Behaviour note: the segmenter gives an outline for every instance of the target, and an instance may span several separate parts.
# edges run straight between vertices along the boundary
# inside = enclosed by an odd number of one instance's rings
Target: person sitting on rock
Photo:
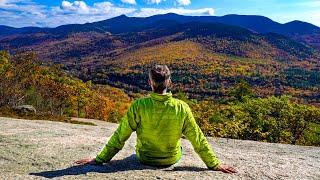
[[[136,152],[136,156],[142,164],[154,166],[169,166],[174,164],[180,160],[182,152],[180,139],[183,135],[191,142],[194,149],[209,169],[220,171],[227,173],[235,173],[236,171],[232,166],[222,165],[208,143],[206,138],[196,122],[188,104],[181,100],[173,98],[171,92],[166,92],[171,83],[171,75],[170,71],[166,65],[154,65],[149,72],[149,83],[153,91],[150,96],[138,99],[133,102],[126,114],[122,119],[117,129],[103,149],[95,158],[83,159],[75,162],[78,164],[91,164],[95,165],[109,162],[123,147],[126,141],[135,130],[137,135]]]

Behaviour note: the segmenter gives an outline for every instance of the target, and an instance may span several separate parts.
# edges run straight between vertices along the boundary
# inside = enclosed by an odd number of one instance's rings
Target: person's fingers
[[[234,168],[232,168],[233,172],[235,173],[239,172]]]
[[[237,172],[237,170],[233,167],[231,167],[231,169],[233,172]]]
[[[82,161],[78,161],[75,163],[81,165],[85,162]]]
[[[75,161],[76,164],[78,164],[82,163],[82,160],[79,160]]]
[[[233,173],[237,173],[237,170],[234,168],[230,166],[226,165],[220,165],[217,169],[217,170],[222,172],[225,173],[231,173],[229,174]]]
[[[230,173],[227,169],[223,169],[223,171],[222,172],[230,174],[228,173]]]
[[[225,168],[221,168],[221,171],[224,173],[229,173],[229,171]]]
[[[226,168],[221,168],[220,171],[222,171],[224,173],[229,173],[227,174],[235,173],[235,171],[233,169],[229,167],[224,167]]]
[[[222,169],[220,170],[224,173],[228,173],[226,169]]]
[[[228,170],[232,173],[236,173],[237,172],[236,169],[235,169],[232,167],[228,167]]]
[[[77,161],[74,163],[82,165],[87,163],[91,160],[86,159],[82,159]]]

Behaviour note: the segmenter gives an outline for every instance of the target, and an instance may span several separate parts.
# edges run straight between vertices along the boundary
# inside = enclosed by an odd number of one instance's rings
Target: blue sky
[[[110,18],[124,14],[128,16],[144,17],[159,14],[163,14],[171,12],[179,14],[188,15],[222,16],[228,14],[262,15],[268,17],[277,22],[284,23],[295,20],[307,21],[320,27],[320,0],[100,0],[96,1],[90,0],[77,1],[71,0],[11,0],[0,0],[0,24],[18,27],[30,26],[53,27],[64,24],[93,22]]]

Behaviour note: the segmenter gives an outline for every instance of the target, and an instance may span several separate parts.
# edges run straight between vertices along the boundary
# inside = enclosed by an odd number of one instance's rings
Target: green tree
[[[244,80],[240,80],[239,83],[237,83],[233,89],[229,91],[228,95],[232,97],[236,100],[242,102],[244,101],[245,97],[253,97],[254,95],[252,88],[249,83]]]

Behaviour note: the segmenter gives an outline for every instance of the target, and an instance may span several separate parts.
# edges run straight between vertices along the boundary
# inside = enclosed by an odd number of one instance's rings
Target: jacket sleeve
[[[186,112],[186,116],[183,127],[183,133],[193,146],[194,149],[209,169],[215,169],[219,166],[220,162],[217,157],[213,150],[211,149],[210,145],[207,140],[200,128],[197,124],[192,113],[190,108],[187,105]]]
[[[135,131],[137,127],[136,117],[137,105],[136,100],[130,107],[123,118],[122,118],[118,127],[108,142],[102,150],[96,157],[96,162],[101,163],[108,162],[122,149],[124,145],[126,140],[129,138],[133,131]]]

